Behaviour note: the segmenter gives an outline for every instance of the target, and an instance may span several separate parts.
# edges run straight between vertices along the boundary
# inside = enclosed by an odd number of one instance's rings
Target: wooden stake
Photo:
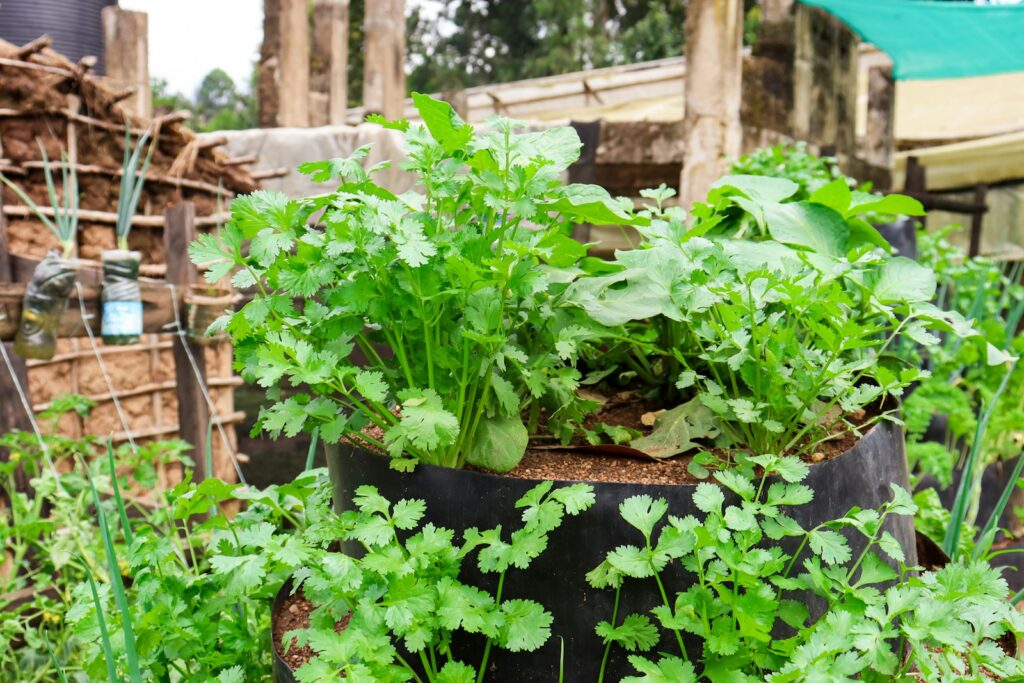
[[[367,113],[379,113],[390,119],[402,118],[405,95],[405,0],[374,0],[366,3],[364,22],[364,65],[363,104]]]
[[[140,117],[151,118],[152,108],[148,56],[148,15],[143,12],[124,10],[115,5],[111,5],[104,8],[101,13],[104,31],[104,42],[106,75],[118,89],[135,88],[135,94],[123,102],[123,107]]]
[[[48,47],[52,44],[52,38],[48,35],[44,34],[19,48],[15,54],[17,58],[23,60],[36,53]]]
[[[311,90],[326,94],[327,104],[324,120],[330,125],[341,125],[345,123],[347,104],[347,87],[349,12],[349,0],[316,0],[313,12],[313,48],[311,54]]]
[[[175,336],[172,349],[177,387],[179,437],[193,446],[192,456],[195,463],[195,477],[198,482],[210,474],[205,471],[206,435],[210,417],[209,409],[201,388],[206,379],[205,355],[204,348],[187,337]],[[183,202],[173,206],[165,212],[166,224],[164,232],[164,240],[167,269],[167,280],[183,291],[188,286],[199,282],[198,270],[191,264],[186,249],[196,236],[195,219],[195,206],[190,202]],[[192,367],[190,353],[198,368],[198,378]],[[181,325],[187,325],[181,310]]]
[[[681,179],[680,198],[684,208],[704,199],[712,184],[723,174],[726,157],[739,155],[742,138],[740,114],[742,75],[743,0],[691,0],[686,18],[687,75],[685,80],[684,157]]]

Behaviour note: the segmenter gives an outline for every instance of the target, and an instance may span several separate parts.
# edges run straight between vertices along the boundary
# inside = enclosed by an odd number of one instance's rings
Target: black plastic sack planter
[[[892,246],[895,253],[901,256],[917,260],[917,220],[912,218],[906,218],[889,223],[874,224],[874,226],[888,243]]]
[[[282,657],[272,639],[271,638],[272,660],[272,677],[274,683],[296,683],[294,672],[290,666]],[[276,595],[272,603],[271,612],[271,619],[273,620],[281,610],[285,601],[292,592],[293,583],[289,578],[282,586]]]
[[[20,323],[15,338],[14,351],[24,358],[46,360],[53,357],[61,319],[67,307],[68,298],[75,283],[76,277],[72,261],[61,257],[57,251],[50,251],[36,267],[23,299]]]
[[[141,255],[138,251],[118,250],[106,250],[102,252],[103,278],[102,301],[102,336],[105,344],[118,345],[127,345],[139,342],[143,329],[143,308],[138,281],[138,274]]]
[[[550,546],[526,571],[510,569],[506,576],[503,598],[529,598],[541,603],[553,614],[552,636],[543,648],[533,653],[510,653],[494,648],[485,681],[494,683],[558,681],[560,659],[560,638],[564,640],[564,680],[568,683],[590,683],[597,680],[603,646],[594,629],[597,623],[611,618],[614,592],[594,590],[586,583],[585,574],[600,563],[607,552],[621,545],[640,543],[638,532],[620,519],[618,507],[625,498],[641,494],[666,498],[672,515],[700,514],[692,501],[693,485],[660,485],[593,483],[597,503],[578,517],[566,517],[561,527],[552,533]],[[469,527],[515,529],[522,523],[514,503],[538,481],[509,478],[486,473],[421,465],[408,474],[391,470],[387,459],[357,447],[336,446],[327,448],[327,461],[334,490],[335,508],[341,511],[349,504],[358,485],[371,484],[392,501],[413,497],[426,500],[426,521],[461,532]],[[814,502],[793,511],[794,517],[806,528],[844,515],[853,507],[876,508],[891,498],[890,483],[909,485],[902,430],[886,422],[872,428],[855,446],[840,456],[812,466],[806,482],[814,491]],[[662,602],[654,581],[633,581],[626,583],[622,592],[620,615],[647,610]],[[902,543],[909,565],[916,562],[914,523],[909,517],[891,517],[885,526]],[[479,662],[483,640],[467,635],[456,644],[455,655],[467,663]],[[611,682],[633,673],[624,652],[614,648],[604,680]],[[473,563],[466,562],[464,580],[493,592],[497,576],[478,574]],[[665,576],[669,595],[685,589],[693,580],[682,574]],[[656,649],[669,653],[677,649],[667,638]],[[823,606],[808,598],[812,613],[821,613]],[[864,547],[852,536],[854,556]],[[277,681],[293,681],[283,670]],[[288,668],[275,654],[275,667]],[[697,641],[687,643],[696,651]]]

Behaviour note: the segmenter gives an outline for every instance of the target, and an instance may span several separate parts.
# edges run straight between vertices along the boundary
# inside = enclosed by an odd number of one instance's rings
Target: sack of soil
[[[141,257],[140,252],[119,249],[102,251],[103,275],[102,304],[102,336],[105,344],[118,345],[126,345],[138,343],[143,330],[143,309],[138,281],[138,274]]]
[[[15,352],[24,358],[46,360],[53,358],[60,322],[67,305],[68,298],[75,283],[76,275],[71,261],[62,257],[55,250],[49,252],[37,266],[27,287],[23,300],[21,318],[14,345]]]

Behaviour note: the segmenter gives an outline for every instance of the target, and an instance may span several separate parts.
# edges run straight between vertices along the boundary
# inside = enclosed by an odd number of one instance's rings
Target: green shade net
[[[902,80],[952,78],[1024,71],[1024,5],[977,5],[966,2],[917,0],[801,0],[803,4],[823,9],[843,21],[864,40],[874,45],[891,57],[894,63],[894,78]]]

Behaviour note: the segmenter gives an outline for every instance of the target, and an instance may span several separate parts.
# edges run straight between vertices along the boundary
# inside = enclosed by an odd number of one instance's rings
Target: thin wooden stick
[[[236,194],[222,187],[205,182],[172,176],[156,175],[148,172],[144,180],[148,183],[157,183],[199,190],[229,198],[233,198]],[[49,167],[56,167],[73,166],[78,174],[90,174],[109,175],[113,177],[119,177],[124,174],[122,168],[112,168],[91,164],[65,164],[61,162],[51,162]],[[21,165],[26,168],[44,168],[45,164],[41,161],[27,161]]]
[[[8,66],[25,69],[40,71],[63,76],[67,78],[74,78],[75,74],[70,70],[37,63],[8,58],[0,58],[0,66]]]
[[[22,46],[15,53],[17,58],[23,60],[32,55],[48,47],[53,43],[50,35],[44,34]]]
[[[163,391],[173,390],[177,387],[175,379],[165,381],[146,384],[129,389],[117,390],[116,394],[118,398],[130,398]],[[235,376],[228,377],[215,377],[207,379],[207,386],[212,387],[234,387],[244,385],[244,381],[241,377]],[[98,403],[110,401],[114,398],[110,391],[86,395],[89,400]],[[51,407],[52,402],[33,404],[33,411],[39,413]],[[90,353],[77,354],[76,358],[94,357],[90,349]],[[105,356],[108,350],[104,349]],[[77,337],[72,340],[77,342]]]
[[[259,160],[259,156],[254,154],[253,154],[243,156],[230,158],[220,162],[224,166],[236,166],[252,164]]]
[[[291,172],[289,168],[285,167],[274,169],[258,170],[250,172],[251,177],[256,180],[261,180],[282,177],[287,175]]]
[[[216,137],[199,139],[196,144],[198,149],[202,150],[203,149],[212,148],[225,145],[228,141],[227,136],[218,136]]]
[[[116,224],[118,216],[114,213],[101,211],[79,209],[78,214],[81,222],[91,222]],[[137,215],[132,217],[132,225],[137,227],[158,228],[163,228],[165,223],[164,216],[160,215],[144,216]],[[231,212],[227,211],[196,218],[196,225],[202,227],[216,226],[225,222],[231,217]],[[21,206],[8,206],[4,205],[3,210],[4,215],[25,218],[36,215],[29,207]],[[45,207],[38,207],[40,212],[49,217],[53,216],[53,208]]]

